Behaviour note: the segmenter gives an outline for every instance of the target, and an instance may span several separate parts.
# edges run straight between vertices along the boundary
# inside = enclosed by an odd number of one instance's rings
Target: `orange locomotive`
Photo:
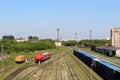
[[[16,63],[21,63],[25,61],[25,59],[24,55],[20,55],[15,58]]]

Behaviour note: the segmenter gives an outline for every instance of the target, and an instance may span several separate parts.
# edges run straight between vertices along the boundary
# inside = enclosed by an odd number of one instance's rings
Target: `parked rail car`
[[[20,55],[16,57],[15,60],[16,63],[20,63],[25,62],[25,56],[24,55]]]
[[[116,80],[120,80],[120,70],[117,70],[115,76]]]
[[[92,63],[92,61],[95,57],[92,56],[82,51],[80,51],[76,50],[78,51],[74,50],[74,55],[78,57],[80,59],[90,67],[91,67]]]
[[[86,64],[90,67],[92,68],[90,69],[93,69],[95,71],[102,77],[106,80],[120,80],[120,68],[109,63],[102,60],[97,59],[97,58],[90,55],[82,51],[78,50],[74,50],[74,53],[73,54],[80,59]]]
[[[120,70],[120,68],[115,66],[107,62],[103,61],[103,60],[95,59],[93,60],[93,68],[94,70],[101,75],[102,77],[104,77],[106,80],[119,80],[117,79],[118,78],[120,77],[120,75],[119,76],[118,75],[116,75],[116,73],[117,71]],[[116,77],[117,77],[117,78]]]
[[[35,62],[38,62],[41,61],[39,62],[44,61],[50,58],[51,57],[51,53],[49,52],[45,52],[47,53],[42,53],[36,54],[35,58]]]

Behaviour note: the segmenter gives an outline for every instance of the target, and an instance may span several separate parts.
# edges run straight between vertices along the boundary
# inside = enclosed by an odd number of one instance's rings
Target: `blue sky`
[[[120,0],[0,0],[0,37],[2,38],[3,35],[14,35],[16,39],[17,38],[21,38],[19,37],[26,38],[31,35],[32,36],[37,36],[41,39],[47,38],[56,39],[57,33],[57,28],[61,29],[60,30],[60,37],[63,39],[74,39],[75,37],[75,33],[77,33],[79,39],[89,39],[90,31],[91,29],[92,31],[92,38],[95,39],[103,39],[107,37],[110,37],[110,30],[113,28],[120,27]]]

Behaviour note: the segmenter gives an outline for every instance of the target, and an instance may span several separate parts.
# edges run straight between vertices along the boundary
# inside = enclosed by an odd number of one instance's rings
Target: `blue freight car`
[[[80,59],[90,67],[91,67],[92,61],[95,57],[94,57],[90,55],[85,52],[78,50],[74,50],[74,55],[76,56]]]
[[[92,69],[96,71],[100,76],[104,78],[104,80],[120,80],[120,68],[109,63],[105,61],[101,60],[98,59],[93,56],[90,55],[85,52],[78,50],[74,50],[74,55],[76,56],[80,59],[86,64],[90,67],[92,67]]]
[[[117,79],[114,80],[120,80],[120,70],[117,70],[115,74],[115,78]]]
[[[116,80],[116,79],[115,75],[117,70],[120,70],[120,68],[113,65],[109,63],[102,60],[96,59],[94,59],[93,62],[93,69],[98,73],[101,75],[103,76],[101,77],[103,77],[107,80]]]

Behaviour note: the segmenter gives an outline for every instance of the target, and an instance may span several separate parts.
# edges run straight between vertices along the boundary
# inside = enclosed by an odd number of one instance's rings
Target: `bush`
[[[96,51],[96,46],[95,45],[91,45],[91,50]]]
[[[50,49],[55,48],[55,45],[53,41],[48,39],[46,40],[40,40],[32,42],[25,42],[19,43],[11,41],[5,41],[3,45],[3,51],[6,52],[10,52],[8,53],[15,52],[26,52],[40,50],[46,49]],[[2,41],[1,40],[0,45],[1,45],[2,45]],[[0,50],[1,50],[1,46],[0,46]]]
[[[78,44],[78,42],[74,40],[70,40],[68,41],[64,41],[63,44],[65,46],[74,46]]]

